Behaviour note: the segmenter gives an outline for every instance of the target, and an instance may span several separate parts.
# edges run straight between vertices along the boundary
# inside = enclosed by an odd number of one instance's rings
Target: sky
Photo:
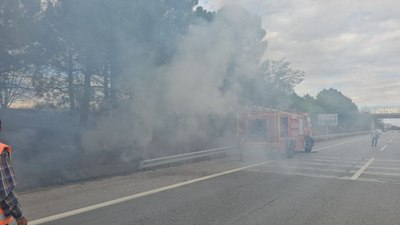
[[[302,70],[306,73],[304,81],[295,88],[296,93],[300,95],[310,94],[314,96],[324,88],[336,88],[349,97],[360,107],[382,105],[400,105],[400,0],[200,0],[199,4],[210,10],[217,10],[225,4],[239,4],[263,18],[263,28],[267,31],[268,48],[265,54],[267,59],[275,60],[284,57],[291,62],[293,68]]]

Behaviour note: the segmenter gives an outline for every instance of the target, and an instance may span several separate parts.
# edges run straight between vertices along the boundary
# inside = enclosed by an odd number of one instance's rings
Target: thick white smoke
[[[97,124],[96,129],[83,133],[82,146],[86,152],[123,152],[119,156],[125,160],[131,160],[139,157],[150,157],[146,151],[154,151],[151,146],[156,138],[168,140],[169,143],[184,143],[188,140],[206,140],[210,135],[211,126],[218,126],[215,121],[210,123],[209,116],[220,116],[234,113],[240,103],[241,80],[256,75],[259,62],[266,48],[266,41],[261,41],[265,34],[261,29],[261,19],[251,14],[239,7],[232,6],[224,9],[210,22],[200,21],[190,27],[186,36],[182,37],[178,50],[169,64],[157,68],[151,63],[142,63],[139,76],[127,76],[125,80],[125,86],[129,87],[134,95],[122,112],[116,111],[101,119]],[[128,75],[137,74],[137,67],[136,64]],[[166,151],[160,145],[152,147],[160,147],[159,152]],[[149,66],[143,69],[143,65]]]

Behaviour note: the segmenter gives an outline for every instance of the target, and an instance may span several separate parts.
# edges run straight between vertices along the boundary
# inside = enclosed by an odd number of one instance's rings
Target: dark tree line
[[[369,130],[371,122],[371,118],[366,114],[360,113],[360,112],[357,106],[350,98],[346,96],[341,92],[335,89],[331,88],[329,89],[324,89],[321,91],[314,97],[307,95],[300,97],[295,94],[292,95],[292,103],[291,108],[296,111],[307,112],[311,115],[315,125],[317,125],[317,118],[318,114],[338,114],[338,127],[333,129],[337,129],[337,132],[348,131]]]
[[[1,33],[0,46],[0,93],[2,107],[8,107],[16,100],[29,100],[33,96],[40,99],[44,106],[65,109],[79,113],[81,124],[85,124],[91,111],[96,110],[103,110],[108,107],[118,107],[122,100],[133,98],[134,91],[124,85],[126,77],[142,76],[144,63],[149,67],[161,67],[171,62],[181,42],[191,26],[201,23],[211,23],[218,14],[233,14],[243,9],[225,10],[215,13],[208,12],[197,6],[197,0],[153,1],[132,1],[128,0],[114,1],[90,0],[85,1],[75,0],[44,1],[36,0],[0,0]],[[272,64],[257,66],[266,49],[265,32],[261,27],[261,20],[247,12],[243,13],[249,18],[236,20],[225,20],[225,25],[234,27],[232,35],[237,35],[243,41],[237,43],[237,50],[230,56],[231,66],[227,69],[226,80],[219,86],[222,93],[242,75],[249,72],[257,73],[269,89],[283,88],[290,92],[295,84],[301,81],[302,74],[286,74],[287,62],[273,62],[283,71],[270,75],[276,69]],[[258,36],[251,40],[242,31],[243,26],[235,24],[242,20],[248,29],[256,30]],[[250,96],[252,103],[268,104],[267,96],[260,98],[258,93],[242,93]],[[259,70],[242,70],[235,64],[244,58]],[[243,80],[243,84],[255,82],[249,79]],[[270,76],[271,80],[266,83],[265,76]],[[272,87],[271,83],[276,83],[278,87]],[[265,94],[272,94],[271,90]]]
[[[172,57],[180,40],[185,34],[189,25],[200,16],[209,20],[211,15],[199,8],[193,12],[193,8],[197,5],[197,1],[190,0],[180,1],[112,1],[90,0],[84,1],[74,0],[48,1],[47,3],[39,0],[0,0],[0,58],[0,78],[1,101],[2,107],[8,107],[16,100],[30,97],[34,95],[45,100],[50,106],[58,108],[67,108],[72,111],[79,110],[82,125],[86,123],[90,110],[111,104],[117,105],[121,98],[128,98],[133,94],[122,89],[121,79],[135,64],[139,65],[150,57],[155,65],[160,66],[169,62]],[[142,46],[137,48],[133,46]]]

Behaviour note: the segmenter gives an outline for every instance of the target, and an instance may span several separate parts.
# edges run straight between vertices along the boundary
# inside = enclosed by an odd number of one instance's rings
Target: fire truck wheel
[[[294,151],[295,145],[293,140],[288,140],[286,144],[286,157],[288,158],[292,158],[294,154]]]

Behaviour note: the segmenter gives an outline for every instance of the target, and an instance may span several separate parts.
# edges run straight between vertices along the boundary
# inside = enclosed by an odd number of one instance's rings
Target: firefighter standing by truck
[[[27,225],[28,223],[27,219],[23,215],[16,195],[15,188],[16,183],[15,181],[15,177],[11,162],[11,147],[5,144],[0,142],[0,225],[6,225],[10,223],[14,218],[18,225]],[[0,132],[1,130],[1,119],[0,121]]]

